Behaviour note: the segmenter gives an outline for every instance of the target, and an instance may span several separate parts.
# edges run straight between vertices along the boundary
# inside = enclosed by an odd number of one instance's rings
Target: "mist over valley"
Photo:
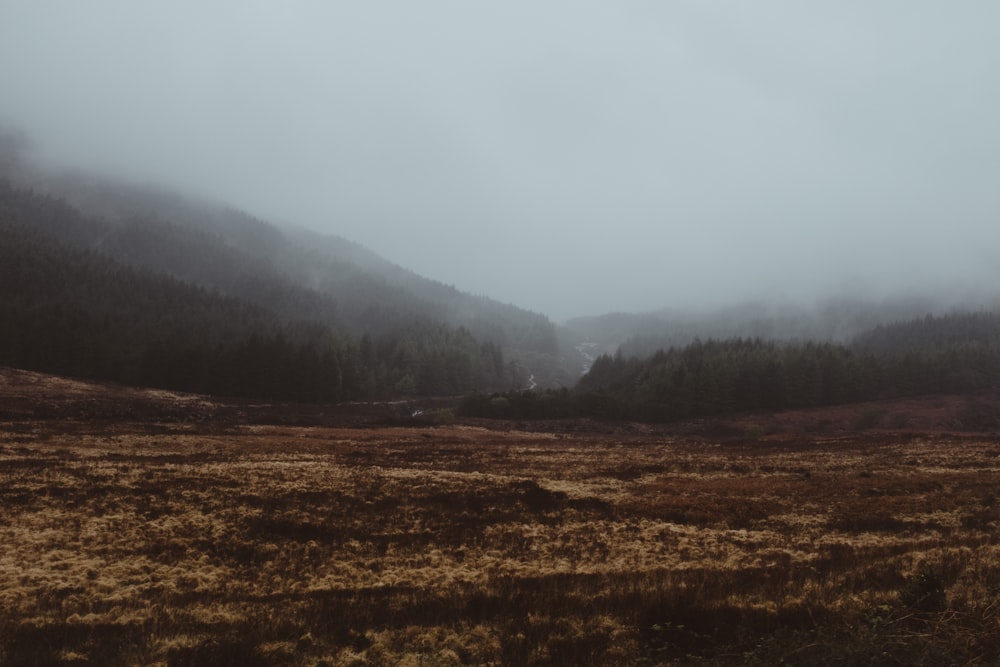
[[[716,6],[655,7],[642,3],[473,8],[450,2],[376,7],[203,8],[195,25],[185,3],[156,8],[103,3],[66,7],[56,20],[45,6],[17,2],[5,9],[0,35],[0,81],[5,92],[0,121],[24,131],[38,156],[50,162],[226,203],[271,223],[341,236],[431,280],[547,315],[555,322],[616,312],[646,313],[665,308],[702,311],[759,301],[805,307],[832,298],[871,300],[967,292],[1000,282],[997,176],[997,90],[989,83],[999,63],[989,24],[997,10],[985,2],[954,9],[926,5],[907,11],[852,2],[810,10],[783,1],[752,8],[729,2]]]
[[[1000,124],[999,4],[907,2],[525,2],[231,3],[28,2],[0,1],[0,542],[0,665],[557,666],[995,664],[1000,648]]]

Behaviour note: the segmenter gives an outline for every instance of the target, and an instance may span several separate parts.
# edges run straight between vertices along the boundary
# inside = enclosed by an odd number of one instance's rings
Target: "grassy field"
[[[0,423],[0,658],[2,665],[315,665],[998,664],[1000,644],[1000,443],[996,438],[878,434],[824,439],[773,436],[724,442],[677,439],[655,434],[567,434],[496,431],[465,425],[358,429],[317,426],[18,418]]]
[[[0,660],[1,664],[334,665],[441,664],[521,665],[742,664],[958,664],[994,661],[1000,652],[999,444],[983,439],[901,437],[711,443],[651,438],[494,432],[465,426],[378,429],[62,422],[12,422],[0,426]]]

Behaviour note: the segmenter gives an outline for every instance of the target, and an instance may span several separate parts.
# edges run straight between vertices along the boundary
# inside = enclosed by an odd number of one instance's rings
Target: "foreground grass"
[[[251,426],[91,424],[64,422],[0,423],[0,665],[356,665],[995,664],[1000,651],[1000,444],[984,439],[882,438],[711,443],[619,436],[498,433],[464,427],[364,430]]]

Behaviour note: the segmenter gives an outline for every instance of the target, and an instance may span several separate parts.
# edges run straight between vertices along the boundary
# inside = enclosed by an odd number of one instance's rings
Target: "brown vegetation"
[[[992,663],[1000,653],[1000,442],[985,436],[893,434],[830,437],[766,435],[723,441],[696,440],[657,433],[503,433],[469,425],[349,428],[332,425],[269,425],[249,416],[184,422],[183,413],[235,416],[236,410],[191,397],[146,396],[174,407],[143,419],[43,417],[9,408],[0,434],[0,665],[322,665],[945,664]],[[110,400],[104,390],[76,384],[75,405]],[[51,389],[36,405],[70,400]],[[13,396],[10,380],[0,396]]]

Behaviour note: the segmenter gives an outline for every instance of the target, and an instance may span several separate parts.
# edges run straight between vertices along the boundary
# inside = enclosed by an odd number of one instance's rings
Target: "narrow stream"
[[[582,366],[581,375],[584,375],[588,373],[596,357],[595,352],[599,344],[596,342],[584,342],[575,346],[576,351],[586,360]]]

